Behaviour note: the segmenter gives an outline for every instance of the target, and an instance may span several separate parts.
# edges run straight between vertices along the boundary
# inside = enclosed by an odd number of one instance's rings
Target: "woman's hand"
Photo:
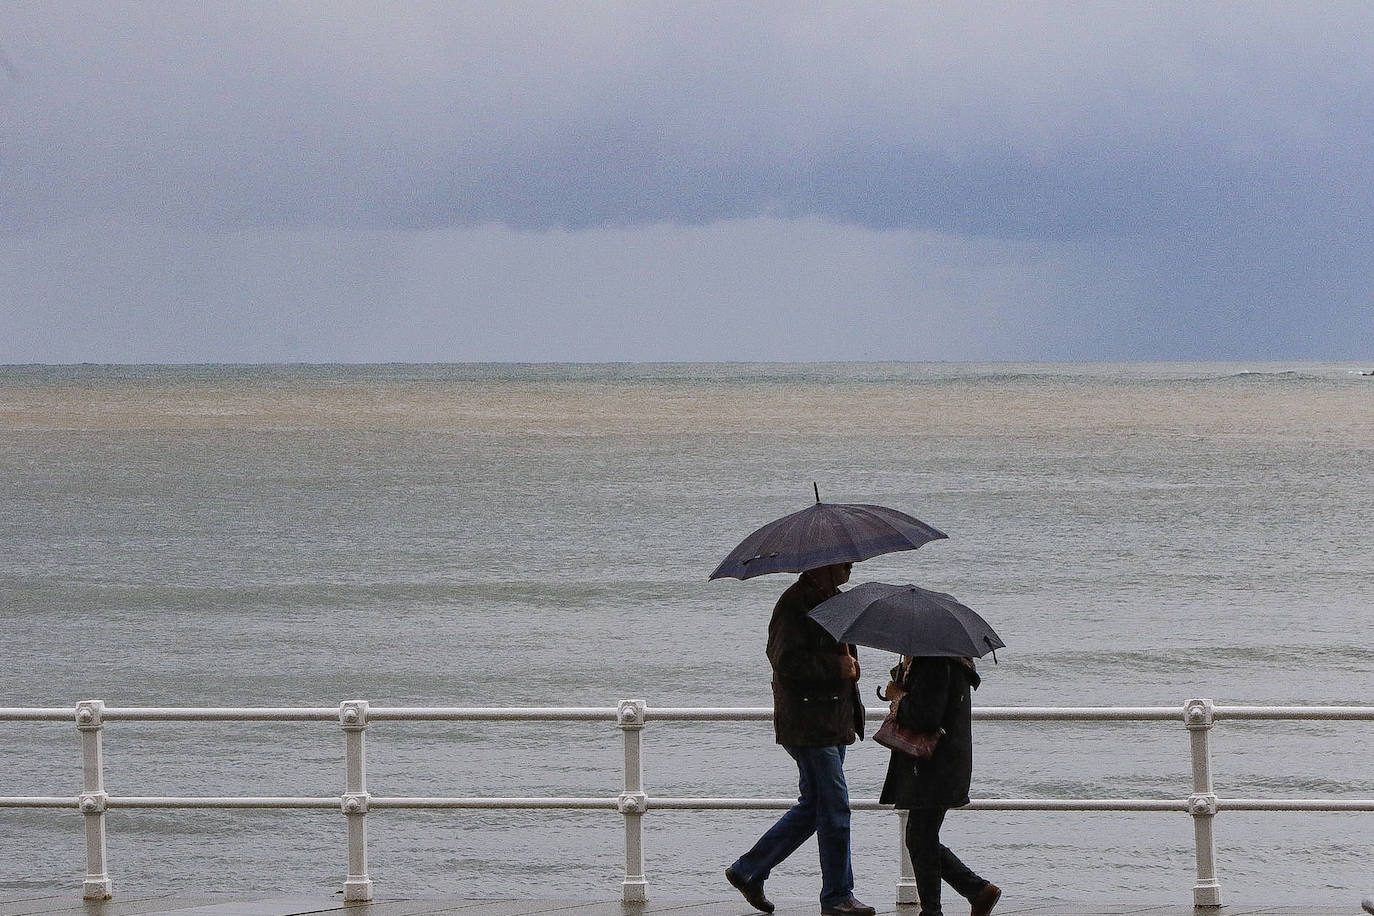
[[[894,680],[889,680],[883,690],[883,695],[892,703],[898,703],[906,693],[901,683]]]

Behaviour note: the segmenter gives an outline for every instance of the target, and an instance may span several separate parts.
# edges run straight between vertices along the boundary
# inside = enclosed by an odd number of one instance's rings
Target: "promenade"
[[[13,893],[0,898],[0,916],[243,916],[299,916],[347,912],[348,916],[742,916],[759,915],[743,901],[725,898],[692,900],[654,900],[640,905],[611,901],[543,900],[468,900],[400,899],[347,904],[335,897],[304,895],[250,899],[218,897],[133,896],[104,902],[84,902],[70,894],[21,896]],[[1008,895],[997,908],[994,916],[1363,916],[1359,901],[1353,900],[1349,906],[1240,905],[1198,909],[1188,905],[1114,904],[1090,904],[1044,900],[1018,900]],[[776,916],[817,916],[819,908],[815,901],[777,900]],[[916,905],[897,905],[868,899],[881,915],[914,916],[920,911]],[[965,906],[946,906],[948,916],[962,916]]]

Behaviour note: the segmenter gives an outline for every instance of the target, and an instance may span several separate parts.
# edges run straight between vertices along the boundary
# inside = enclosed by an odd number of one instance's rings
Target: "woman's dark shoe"
[[[776,907],[764,895],[762,882],[747,882],[730,866],[725,871],[725,876],[731,885],[739,891],[750,905],[765,913],[772,913]]]
[[[989,916],[995,906],[999,900],[1002,892],[996,885],[989,883],[971,900],[972,907],[970,916]]]
[[[855,898],[851,897],[846,902],[821,907],[821,916],[875,916],[875,909],[862,903]]]

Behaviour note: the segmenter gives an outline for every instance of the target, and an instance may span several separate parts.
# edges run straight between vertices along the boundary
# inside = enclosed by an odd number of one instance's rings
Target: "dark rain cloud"
[[[1374,202],[1374,8],[1355,4],[974,4],[941,9],[885,4],[567,3],[235,4],[111,3],[10,5],[0,16],[5,29],[7,224],[14,226],[110,212],[195,225],[313,224],[430,227],[496,222],[526,229],[809,215],[877,228],[908,227],[981,235],[1048,237],[1283,232],[1346,228]]]
[[[1101,336],[1115,343],[1139,335],[1141,353],[1152,353],[1180,320],[1204,337],[1223,325],[1233,344],[1261,346],[1281,332],[1290,353],[1332,353],[1342,340],[1369,344],[1374,260],[1365,223],[1374,207],[1374,7],[1363,3],[1171,2],[1116,3],[474,2],[191,4],[151,2],[7,3],[0,11],[0,230],[50,234],[68,226],[137,226],[188,233],[455,231],[494,226],[526,233],[704,226],[755,219],[806,220],[881,232],[895,230],[1085,251],[1078,291],[1115,289],[1114,269],[1129,277],[1130,297],[1174,302],[1173,316],[1147,318],[1127,305]],[[1305,341],[1293,341],[1293,312],[1308,322]],[[1169,353],[1194,354],[1175,338]]]

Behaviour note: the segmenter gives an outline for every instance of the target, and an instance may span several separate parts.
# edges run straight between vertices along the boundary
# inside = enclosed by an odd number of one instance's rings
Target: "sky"
[[[1360,2],[976,2],[546,0],[542,2],[221,2],[10,0],[0,6],[0,363],[979,360],[1374,360],[1374,4]]]

